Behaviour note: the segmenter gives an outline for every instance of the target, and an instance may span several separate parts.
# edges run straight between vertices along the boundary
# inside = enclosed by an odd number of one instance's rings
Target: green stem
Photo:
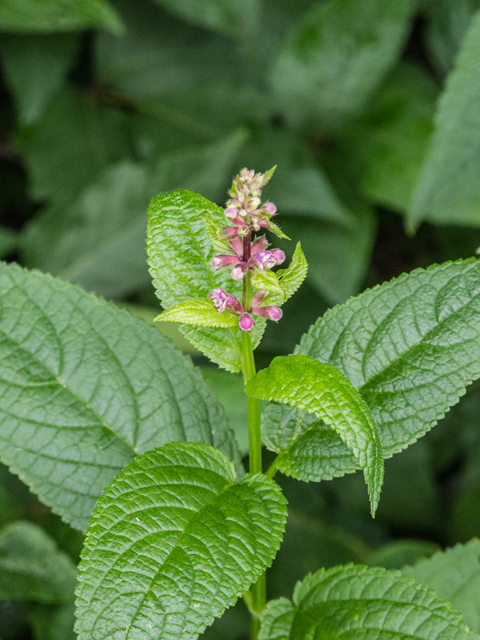
[[[249,440],[249,469],[251,473],[262,473],[261,435],[260,428],[260,404],[257,398],[248,397],[248,418]],[[254,612],[252,616],[252,640],[256,640],[259,631],[260,623],[260,618],[266,603],[266,576],[265,572],[250,589],[251,599],[251,608]],[[251,336],[248,332],[242,331],[242,367],[245,384],[256,374]]]

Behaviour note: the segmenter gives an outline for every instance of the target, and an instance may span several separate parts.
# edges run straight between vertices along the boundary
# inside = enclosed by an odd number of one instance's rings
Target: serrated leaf
[[[350,447],[364,472],[371,503],[372,516],[374,515],[378,505],[383,479],[383,460],[381,447],[375,422],[368,406],[347,378],[337,369],[331,365],[303,355],[276,357],[267,369],[261,371],[246,384],[246,391],[248,395],[263,399],[279,402],[314,413],[334,428],[344,442]]]
[[[58,31],[69,31],[97,27],[105,27],[117,35],[123,32],[123,25],[110,3],[104,0],[44,0],[40,3],[35,0],[2,0],[0,7],[0,31],[31,32],[48,33]]]
[[[475,16],[464,40],[454,69],[448,78],[446,87],[440,99],[435,120],[435,129],[427,156],[414,193],[407,220],[409,228],[413,231],[423,219],[439,224],[458,224],[479,226],[480,197],[479,146],[480,115],[475,106],[480,98],[480,89],[477,79],[476,69],[480,62],[480,10]]]
[[[419,269],[372,289],[327,312],[303,337],[295,351],[331,364],[344,373],[363,397],[370,409],[377,425],[384,457],[388,458],[410,445],[432,428],[465,391],[465,387],[480,376],[480,262],[474,259],[431,266],[428,270]],[[335,459],[332,470],[337,466],[339,476],[350,472],[355,459],[346,453]],[[322,452],[321,434],[317,433],[317,451]]]
[[[281,542],[286,515],[286,501],[277,485],[262,475],[249,475],[236,484],[234,468],[225,456],[211,447],[199,444],[172,443],[140,456],[118,475],[99,500],[91,522],[79,569],[79,585],[77,591],[77,629],[80,640],[93,637],[106,640],[129,631],[131,640],[148,637],[192,640],[241,595],[271,562]]]
[[[469,631],[458,612],[452,610],[449,603],[441,600],[435,592],[403,576],[399,572],[353,565],[345,565],[309,574],[302,583],[297,583],[293,597],[293,604],[285,599],[275,600],[267,604],[258,639],[263,640],[304,640],[315,637],[327,640],[343,637],[347,638],[385,640],[401,639],[418,640],[473,640],[478,637]]]
[[[139,453],[173,440],[204,442],[216,446],[234,459],[236,447],[225,422],[223,411],[189,360],[155,329],[134,318],[128,313],[68,283],[39,272],[29,272],[14,265],[0,264],[0,392],[2,399],[0,410],[0,440],[2,461],[21,477],[42,500],[76,528],[85,529],[97,497],[114,476]]]
[[[19,123],[24,125],[32,124],[40,117],[48,103],[61,86],[76,56],[80,42],[78,34],[22,35],[12,35],[2,34],[0,41],[0,48],[5,76],[14,96],[17,109]]]
[[[409,0],[392,0],[386,3],[381,0],[330,0],[313,6],[295,26],[277,58],[271,77],[271,83],[283,102],[292,122],[312,125],[329,130],[339,126],[362,109],[400,53],[407,30],[414,3]]]
[[[224,210],[198,194],[182,190],[178,190],[156,196],[150,204],[147,240],[147,252],[150,269],[157,295],[166,309],[178,303],[186,300],[208,296],[216,288],[221,288],[240,299],[242,292],[242,282],[233,280],[228,269],[215,270],[211,264],[213,251],[203,219],[208,217],[216,224],[223,225],[225,221]],[[197,348],[222,367],[230,371],[237,372],[241,370],[240,358],[236,347],[235,336],[230,330],[218,328],[204,328],[184,327],[182,332]]]
[[[413,566],[403,568],[402,573],[431,588],[436,590],[441,597],[451,602],[453,607],[461,612],[466,622],[472,630],[480,633],[480,542],[477,538],[464,545],[457,545],[444,551],[439,551],[430,558],[422,560]]]
[[[59,550],[53,540],[39,527],[27,521],[18,521],[3,529],[0,535],[0,599],[9,600],[30,600],[45,603],[63,603],[73,599],[73,593],[76,581],[76,567],[67,555]]]
[[[228,311],[220,312],[215,308],[212,300],[208,298],[199,298],[185,301],[177,304],[157,316],[154,321],[163,321],[174,322],[197,326],[216,327],[220,327],[224,328],[233,327],[238,325],[238,316]]]

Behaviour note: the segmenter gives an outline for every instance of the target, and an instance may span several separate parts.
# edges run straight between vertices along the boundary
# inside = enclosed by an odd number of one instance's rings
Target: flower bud
[[[233,207],[228,207],[224,212],[227,218],[231,219],[235,218],[238,214],[238,209]]]
[[[276,211],[277,210],[275,205],[272,203],[271,203],[268,202],[263,205],[263,209],[267,211],[270,215],[275,215]]]
[[[257,290],[252,300],[252,307],[254,308],[258,306],[265,298],[268,294],[268,292],[263,290]]]
[[[253,327],[255,323],[252,317],[249,313],[245,312],[244,312],[240,314],[239,324],[240,328],[244,331],[250,331]]]
[[[271,251],[260,251],[254,256],[254,261],[256,266],[263,270],[271,269],[273,267],[277,264],[276,260]]]
[[[263,307],[257,307],[253,309],[253,314],[264,317],[266,317],[272,320],[276,321],[280,320],[283,314],[282,310],[276,306],[267,306]]]

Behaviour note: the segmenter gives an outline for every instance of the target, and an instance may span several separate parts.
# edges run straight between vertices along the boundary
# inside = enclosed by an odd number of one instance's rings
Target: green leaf
[[[200,3],[195,0],[156,0],[156,2],[179,16],[194,24],[210,28],[231,35],[246,37],[254,28],[258,20],[259,8],[259,0],[245,0],[240,4],[233,0],[204,0]]]
[[[388,458],[409,446],[433,427],[449,408],[456,403],[468,384],[480,377],[480,261],[472,259],[431,266],[428,270],[419,269],[368,291],[329,311],[303,337],[296,351],[330,364],[342,371],[364,398],[375,419],[384,455]],[[333,465],[350,472],[355,459],[344,456],[335,458]],[[317,449],[323,451],[321,440],[317,438]]]
[[[39,118],[47,105],[63,83],[78,51],[80,41],[77,34],[23,35],[12,35],[2,34],[0,41],[0,48],[5,76],[14,96],[17,109],[19,123],[25,125],[31,124]]]
[[[393,0],[387,3],[380,0],[329,0],[323,3],[314,5],[294,28],[278,57],[271,78],[272,85],[285,105],[292,122],[328,130],[335,128],[362,110],[399,54],[407,32],[414,3],[409,0]]]
[[[451,602],[452,606],[461,612],[466,622],[473,631],[480,633],[480,544],[479,539],[473,539],[465,545],[456,545],[455,547],[438,552],[429,559],[422,560],[413,567],[406,567],[401,571],[405,575],[413,578],[418,582],[436,590],[441,597]]]
[[[208,298],[201,298],[197,299],[189,300],[177,304],[157,316],[154,321],[164,321],[182,323],[195,326],[218,327],[226,328],[233,327],[238,325],[238,316],[228,311],[219,313],[215,307],[212,300]]]
[[[293,597],[293,604],[284,598],[267,603],[258,640],[279,640],[317,638],[328,640],[335,638],[349,638],[385,640],[426,640],[437,639],[474,640],[477,636],[469,631],[459,614],[450,608],[450,604],[440,599],[436,593],[403,576],[399,572],[353,565],[346,565],[308,575],[303,582],[297,584]]]
[[[196,298],[206,297],[216,288],[221,288],[240,299],[242,294],[242,282],[232,280],[228,269],[215,270],[210,263],[214,252],[203,220],[208,217],[219,226],[224,226],[226,220],[222,209],[198,194],[182,190],[178,190],[157,196],[152,201],[149,208],[149,223],[147,237],[147,250],[149,265],[157,295],[165,308],[169,308],[177,303]],[[235,331],[218,328],[208,328],[185,327],[181,329],[191,343],[222,367],[230,371],[237,372],[241,370],[240,358],[236,346]],[[260,318],[254,328],[253,338],[256,345],[265,326]]]
[[[53,540],[40,528],[32,523],[25,521],[18,521],[3,529],[0,535],[0,598],[14,600],[30,600],[46,603],[59,603],[66,602],[72,599],[76,580],[76,567],[66,554],[58,550]]]
[[[236,484],[234,467],[225,456],[213,448],[199,444],[171,443],[141,456],[118,475],[99,500],[91,522],[79,570],[79,585],[77,591],[77,628],[79,639],[116,637],[127,629],[132,640],[150,637],[193,639],[241,595],[271,562],[281,542],[286,516],[286,501],[276,484],[262,475],[249,475]]]
[[[218,447],[233,459],[237,456],[235,443],[226,425],[223,411],[190,361],[155,329],[134,318],[126,311],[84,292],[80,288],[42,273],[24,271],[17,266],[1,263],[0,268],[0,391],[2,398],[0,413],[0,440],[2,461],[21,477],[42,500],[76,528],[85,529],[96,500],[110,480],[138,454],[173,440],[204,442]]]
[[[454,69],[448,78],[446,87],[440,99],[435,120],[435,129],[423,169],[416,187],[408,216],[408,226],[412,231],[425,219],[438,224],[453,224],[478,226],[480,202],[480,153],[480,115],[475,106],[480,98],[480,87],[477,81],[476,69],[480,62],[480,11],[473,20],[465,38]]]
[[[123,33],[123,25],[113,8],[106,0],[43,0],[39,2],[35,0],[3,0],[0,9],[0,31],[12,31],[26,33],[48,33],[58,31],[82,30],[87,28],[102,27],[108,29],[114,33],[119,34]]]
[[[370,496],[372,515],[374,515],[378,505],[383,479],[383,460],[381,447],[374,419],[367,404],[345,376],[333,366],[303,355],[276,357],[267,369],[261,371],[246,384],[246,393],[254,397],[279,402],[314,413],[334,428],[341,438],[352,450],[364,473]]]

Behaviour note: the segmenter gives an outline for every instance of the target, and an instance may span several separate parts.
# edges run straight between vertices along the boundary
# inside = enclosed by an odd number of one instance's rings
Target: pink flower
[[[255,323],[252,317],[249,313],[245,312],[244,312],[240,314],[239,324],[240,328],[244,331],[250,331],[253,327]]]
[[[278,264],[280,264],[285,260],[285,256],[284,252],[278,249],[271,251],[260,251],[255,255],[254,260],[256,266],[263,270],[271,269]]]
[[[263,209],[267,211],[271,216],[275,215],[276,211],[277,210],[275,205],[272,203],[271,203],[268,202],[263,205]]]
[[[279,321],[283,314],[282,310],[276,306],[267,306],[263,307],[257,307],[253,309],[252,313],[259,316],[266,317],[270,319],[275,321]]]
[[[227,293],[222,289],[218,288],[213,291],[208,297],[212,299],[215,307],[219,313],[223,312],[228,307],[232,309],[236,313],[243,313],[243,308],[240,302],[232,295]]]

